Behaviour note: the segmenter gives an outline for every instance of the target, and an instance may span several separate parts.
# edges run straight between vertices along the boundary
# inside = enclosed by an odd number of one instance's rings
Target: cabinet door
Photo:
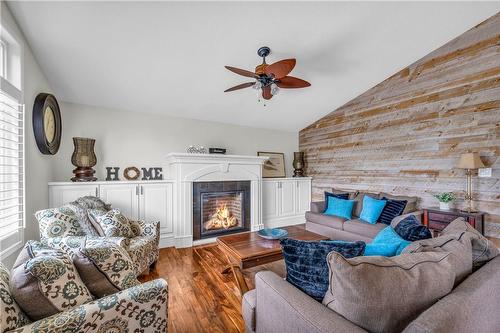
[[[279,182],[280,211],[279,215],[281,216],[296,215],[296,182],[292,180],[284,180]]]
[[[139,203],[140,219],[147,221],[160,221],[160,229],[161,234],[169,233],[173,232],[173,183],[159,183],[157,184],[141,184],[140,187],[140,205]]]
[[[99,196],[98,185],[62,185],[60,186],[49,186],[49,205],[51,208],[58,207],[73,201],[79,198],[85,196]]]
[[[263,211],[263,218],[270,218],[277,217],[278,213],[278,182],[274,181],[262,181],[262,193],[263,201],[262,199]]]
[[[133,219],[139,219],[138,208],[138,203],[139,199],[138,192],[139,189],[137,184],[106,184],[100,186],[100,198],[105,202],[111,204],[112,208],[116,208],[120,210],[126,217]]]
[[[308,180],[303,181],[299,180],[296,181],[297,197],[297,204],[296,209],[297,209],[296,213],[299,214],[303,214],[310,209],[311,193],[311,182]]]

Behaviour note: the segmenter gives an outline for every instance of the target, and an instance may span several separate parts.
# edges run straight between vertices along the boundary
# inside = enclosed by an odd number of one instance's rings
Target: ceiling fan
[[[268,100],[278,93],[280,88],[302,88],[310,86],[311,84],[304,80],[294,77],[288,75],[293,69],[296,63],[296,59],[285,59],[274,63],[270,65],[266,63],[265,59],[270,53],[270,47],[261,47],[257,52],[258,55],[263,58],[263,62],[255,68],[255,72],[245,70],[229,66],[225,66],[225,68],[237,74],[247,77],[253,78],[257,81],[239,84],[224,91],[224,92],[228,92],[250,87],[262,90],[262,97],[267,100]]]

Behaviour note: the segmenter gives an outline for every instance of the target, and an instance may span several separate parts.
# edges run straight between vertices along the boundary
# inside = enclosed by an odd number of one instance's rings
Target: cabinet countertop
[[[48,182],[49,187],[50,186],[55,186],[80,185],[98,185],[121,184],[146,184],[151,183],[149,184],[158,183],[170,183],[174,182],[174,180],[166,179],[164,180],[147,180],[113,181],[105,181],[83,182],[73,182],[69,181],[57,182]]]

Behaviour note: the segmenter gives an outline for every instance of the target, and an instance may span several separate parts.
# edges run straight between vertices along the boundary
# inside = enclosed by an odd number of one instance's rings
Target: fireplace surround
[[[250,230],[250,211],[251,185],[250,181],[215,181],[211,182],[193,182],[193,240],[197,240],[201,239]]]

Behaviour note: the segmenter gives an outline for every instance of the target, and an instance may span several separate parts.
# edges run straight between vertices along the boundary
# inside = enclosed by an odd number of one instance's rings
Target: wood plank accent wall
[[[306,174],[313,177],[313,199],[321,199],[323,191],[333,188],[366,190],[376,192],[383,191],[420,197],[420,207],[438,206],[433,194],[445,191],[454,191],[460,199],[454,205],[462,208],[465,188],[465,171],[456,168],[460,154],[469,150],[479,152],[484,164],[494,170],[492,178],[473,178],[476,208],[487,213],[486,234],[500,238],[500,12],[492,17],[414,63],[302,130],[299,135],[299,146],[306,156]]]

